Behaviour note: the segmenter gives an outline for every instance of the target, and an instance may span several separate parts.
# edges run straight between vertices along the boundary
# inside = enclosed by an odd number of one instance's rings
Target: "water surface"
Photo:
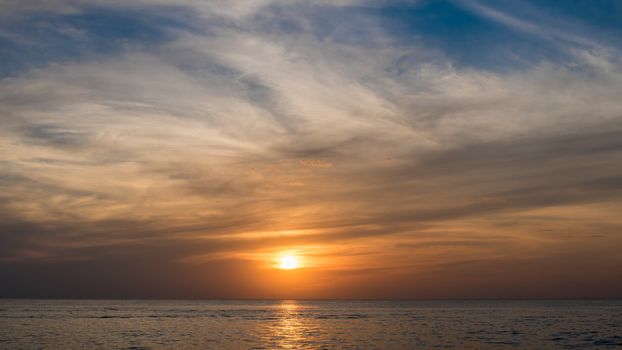
[[[622,348],[622,301],[184,301],[100,300],[0,300],[0,349],[141,349],[164,348],[187,349],[416,349],[439,348],[472,349],[597,349]]]

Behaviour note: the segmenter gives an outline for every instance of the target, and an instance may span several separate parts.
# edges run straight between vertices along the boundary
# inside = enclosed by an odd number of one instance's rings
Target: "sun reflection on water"
[[[271,329],[272,337],[276,342],[277,347],[283,349],[298,349],[303,348],[310,342],[307,338],[304,330],[305,326],[300,316],[301,306],[295,300],[286,300],[278,305],[278,322],[275,323],[273,328]]]

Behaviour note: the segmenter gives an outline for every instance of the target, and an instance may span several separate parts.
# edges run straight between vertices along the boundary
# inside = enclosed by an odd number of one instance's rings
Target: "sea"
[[[0,349],[431,349],[442,348],[465,349],[599,349],[622,348],[622,301],[491,301],[331,301],[275,300],[263,301],[231,300],[37,300],[0,299]]]

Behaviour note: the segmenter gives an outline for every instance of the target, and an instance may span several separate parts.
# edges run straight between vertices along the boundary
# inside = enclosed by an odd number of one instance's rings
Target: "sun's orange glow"
[[[286,270],[290,270],[299,268],[299,260],[297,256],[291,255],[284,255],[279,258],[279,262],[278,267],[280,269]]]

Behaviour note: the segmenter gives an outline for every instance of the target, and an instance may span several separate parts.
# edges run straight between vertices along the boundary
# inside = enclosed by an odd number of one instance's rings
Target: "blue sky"
[[[620,270],[621,195],[622,71],[621,52],[622,6],[619,1],[387,1],[341,0],[296,1],[274,0],[209,1],[31,0],[0,2],[0,278],[23,282],[0,288],[0,296],[75,296],[69,287],[45,282],[56,277],[66,281],[89,281],[94,287],[77,296],[265,297],[621,297]],[[283,252],[300,254],[306,275],[303,289],[293,282],[274,283],[273,259]],[[100,285],[119,285],[103,294],[96,294]],[[178,287],[158,288],[161,278]],[[104,271],[106,278],[98,279],[92,271]],[[156,266],[162,275],[149,274]],[[243,276],[233,282],[225,276]]]
[[[75,8],[68,12],[49,11],[35,7],[20,11],[15,16],[5,15],[0,42],[0,52],[3,62],[2,75],[11,75],[54,62],[77,60],[85,56],[117,54],[124,50],[152,50],[157,46],[173,40],[180,30],[208,34],[211,28],[236,28],[281,36],[313,35],[320,39],[362,46],[386,45],[375,41],[374,31],[381,31],[392,44],[398,46],[422,46],[445,55],[455,65],[495,71],[526,68],[544,62],[572,63],[571,48],[594,50],[603,48],[619,50],[622,29],[619,1],[570,1],[566,2],[546,1],[529,2],[523,1],[400,1],[362,2],[336,8],[328,3],[279,2],[265,5],[242,19],[220,18],[215,19],[208,13],[203,15],[191,6],[172,1],[154,6],[136,4],[128,6],[113,2],[100,2],[95,5],[76,3]],[[309,26],[303,30],[301,22]]]

